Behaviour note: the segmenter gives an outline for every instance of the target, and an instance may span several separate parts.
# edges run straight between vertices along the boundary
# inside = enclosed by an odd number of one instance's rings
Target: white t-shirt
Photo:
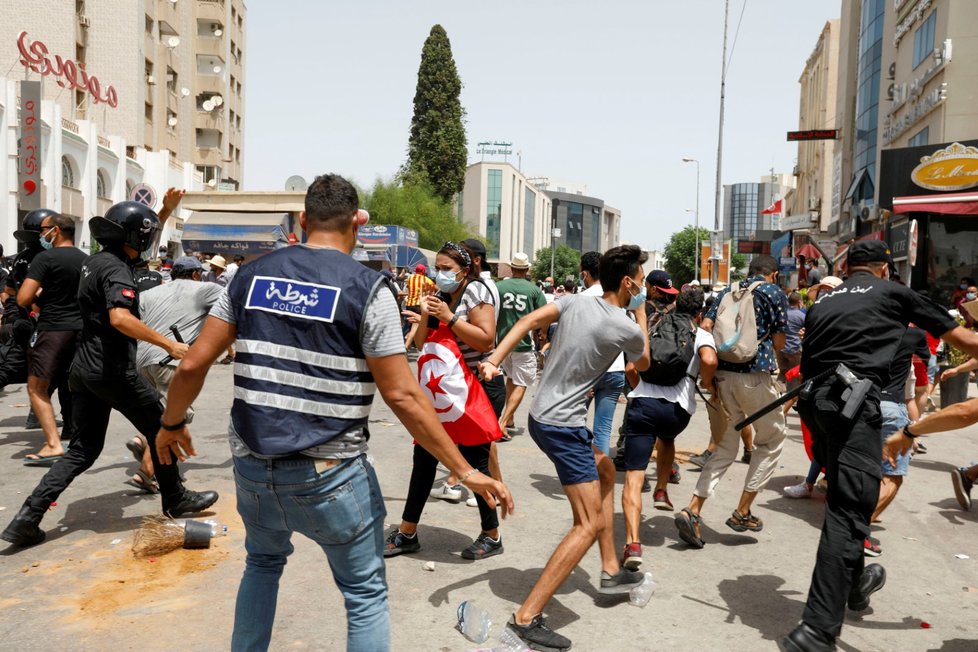
[[[593,285],[579,294],[586,296],[593,296],[602,297],[604,292],[600,283],[594,283]],[[625,364],[624,355],[620,354],[615,360],[609,368],[607,372],[625,372]]]
[[[715,342],[712,334],[698,327],[694,343],[695,352],[687,370],[687,376],[674,386],[666,386],[656,385],[640,380],[638,386],[630,393],[628,397],[658,398],[677,403],[691,415],[696,412],[695,389],[695,378],[699,375],[700,365],[700,359],[699,352],[701,348],[706,347],[716,350]]]

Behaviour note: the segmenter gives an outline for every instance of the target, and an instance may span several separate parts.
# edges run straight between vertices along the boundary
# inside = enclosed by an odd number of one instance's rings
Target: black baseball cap
[[[487,254],[485,246],[482,242],[473,238],[462,240],[460,244],[468,248],[477,256],[481,257],[484,262],[488,263],[487,259]]]
[[[848,265],[854,265],[878,262],[892,263],[891,253],[887,244],[880,240],[865,240],[857,242],[850,246],[848,253]]]
[[[675,295],[679,293],[679,290],[673,287],[672,281],[670,275],[663,270],[654,270],[646,276],[646,283],[653,286],[666,294]]]

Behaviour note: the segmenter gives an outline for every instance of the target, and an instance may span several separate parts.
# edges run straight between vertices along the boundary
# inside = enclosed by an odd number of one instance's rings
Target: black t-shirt
[[[147,269],[137,269],[133,274],[137,289],[140,293],[163,284],[163,277],[159,272]]]
[[[26,276],[30,264],[37,255],[44,250],[38,245],[33,245],[17,254],[13,261],[5,282],[5,290],[9,297],[4,305],[3,323],[8,324],[20,319],[25,319],[29,317],[29,312],[17,304],[16,295]]]
[[[882,400],[900,403],[905,402],[905,386],[912,364],[912,356],[915,354],[925,360],[929,360],[930,353],[925,332],[919,328],[911,326],[902,337],[895,356],[890,364],[889,381],[882,391]]]
[[[87,372],[102,376],[118,376],[135,369],[136,340],[125,335],[112,326],[109,319],[109,309],[117,307],[127,308],[132,314],[138,317],[138,293],[131,268],[123,258],[124,254],[105,249],[85,259],[82,265],[78,296],[83,322],[82,331],[73,364]]]
[[[37,325],[38,331],[57,331],[80,330],[82,326],[82,319],[78,301],[78,290],[82,263],[88,257],[82,250],[73,247],[58,247],[39,253],[30,264],[26,277],[35,280],[40,284],[42,292],[38,298],[37,303],[41,309]]]
[[[878,278],[866,272],[857,272],[831,293],[821,293],[814,305],[807,311],[801,373],[809,378],[844,362],[858,377],[868,378],[881,387],[889,384],[890,366],[909,323],[913,323],[938,338],[958,325],[946,310],[926,297],[900,284]]]

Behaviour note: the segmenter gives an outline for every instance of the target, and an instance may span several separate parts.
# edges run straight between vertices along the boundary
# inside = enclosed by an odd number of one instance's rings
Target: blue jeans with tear
[[[343,595],[347,614],[347,652],[373,652],[389,650],[389,605],[383,553],[383,523],[386,513],[380,488],[373,468],[362,455],[321,471],[313,458],[265,460],[251,456],[233,457],[238,510],[246,529],[246,566],[237,596],[231,649],[235,652],[266,651],[269,646],[274,619],[280,578],[288,557],[294,551],[290,539],[296,531],[318,543],[325,553],[335,583]],[[321,622],[323,627],[330,627],[336,620],[326,617]]]
[[[610,448],[611,431],[618,400],[625,388],[625,375],[623,371],[605,372],[593,388],[595,405],[593,427],[594,445],[606,455],[608,455]]]

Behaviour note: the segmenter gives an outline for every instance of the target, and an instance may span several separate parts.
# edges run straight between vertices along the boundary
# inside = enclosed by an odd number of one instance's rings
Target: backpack
[[[650,366],[646,371],[640,372],[640,376],[645,382],[661,386],[675,386],[687,376],[689,365],[695,353],[695,344],[696,326],[687,315],[679,315],[674,312],[663,313],[657,324],[650,329],[649,337],[651,358]]]
[[[739,287],[732,289],[724,295],[717,310],[713,328],[713,334],[717,350],[717,355],[720,360],[732,363],[748,363],[756,357],[760,341],[757,336],[756,316],[753,298],[755,289],[765,282],[757,281],[745,288]]]

